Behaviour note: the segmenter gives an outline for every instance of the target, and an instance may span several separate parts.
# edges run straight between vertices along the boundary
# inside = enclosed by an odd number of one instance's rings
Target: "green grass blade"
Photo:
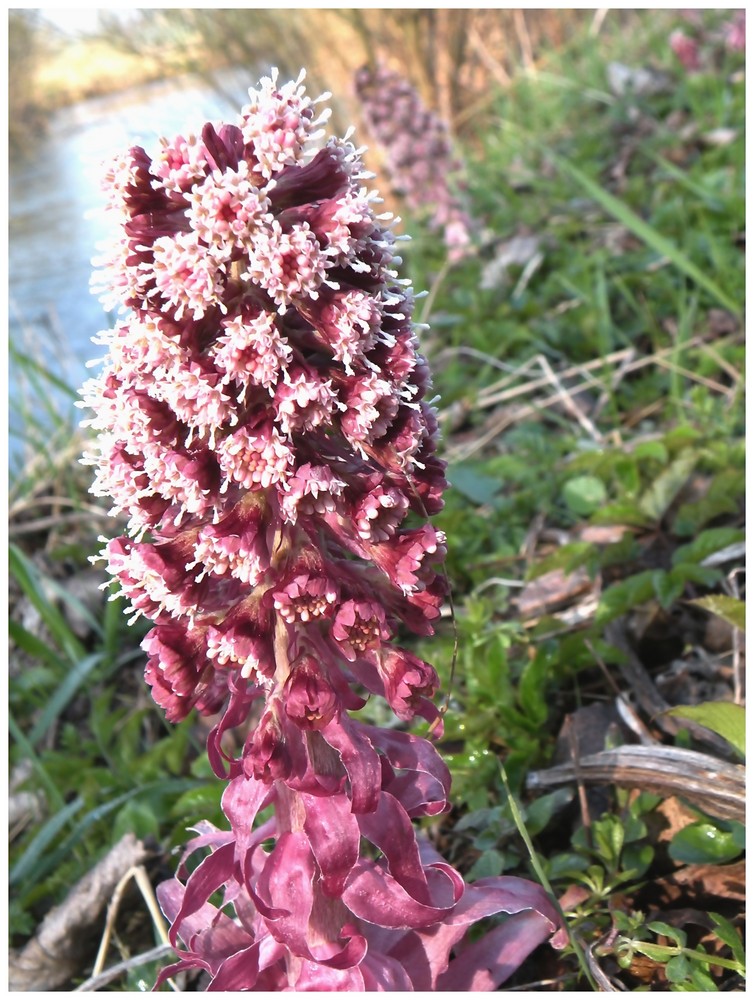
[[[611,215],[657,253],[671,261],[674,266],[707,292],[721,304],[724,308],[737,315],[741,312],[740,305],[733,300],[706,274],[673,243],[638,215],[628,206],[609,192],[567,159],[547,150],[546,154],[562,172],[568,175]]]
[[[68,670],[60,684],[47,702],[44,710],[35,723],[28,737],[30,742],[34,745],[45,735],[85,681],[93,669],[101,662],[103,657],[103,653],[94,653],[85,657]]]
[[[58,653],[38,637],[32,634],[17,622],[10,620],[8,624],[10,638],[19,649],[27,653],[36,660],[46,664],[62,674],[68,670],[68,664],[60,657]]]
[[[82,798],[77,798],[53,815],[40,829],[26,849],[21,857],[11,870],[9,876],[9,884],[14,885],[31,877],[38,881],[41,860],[49,847],[70,820],[84,805]]]
[[[196,779],[168,779],[161,781],[157,781],[134,788],[94,808],[79,820],[75,828],[63,842],[53,851],[40,858],[35,874],[38,880],[45,877],[57,867],[73,850],[92,826],[129,801],[140,795],[150,792],[158,791],[166,795],[173,793],[177,794],[199,786],[203,783]]]
[[[582,973],[595,992],[600,991],[594,979],[580,944],[576,939],[570,926],[565,918],[561,907],[537,855],[517,803],[510,789],[505,769],[501,766],[501,774],[508,798],[509,804],[514,822],[526,846],[532,866],[540,882],[563,919],[571,945],[577,957]]]
[[[9,549],[9,562],[10,572],[39,612],[53,639],[72,662],[79,662],[86,654],[84,648],[72,631],[64,616],[50,601],[44,590],[38,570],[16,545],[10,544]]]
[[[104,639],[103,626],[87,605],[56,580],[48,578],[47,583],[51,591],[57,595],[63,603],[67,604],[74,611],[85,621],[95,635],[100,639]]]
[[[9,715],[8,722],[10,734],[19,747],[23,754],[32,764],[40,780],[48,794],[50,803],[59,809],[63,808],[65,804],[64,800],[54,781],[50,777],[32,745],[13,718]]]
[[[70,386],[66,381],[55,374],[31,356],[21,351],[11,343],[9,349],[10,360],[17,365],[22,372],[28,376],[35,375],[47,382],[72,400],[76,400],[80,398],[77,390]]]
[[[711,211],[720,211],[725,207],[724,199],[730,200],[730,196],[726,196],[713,192],[694,180],[685,172],[659,154],[647,151],[645,155],[664,171],[671,178],[702,201]]]

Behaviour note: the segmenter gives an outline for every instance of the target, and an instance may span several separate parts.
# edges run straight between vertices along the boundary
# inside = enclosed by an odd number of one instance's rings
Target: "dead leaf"
[[[607,545],[616,544],[622,540],[624,536],[632,530],[629,526],[617,524],[615,525],[585,525],[579,532],[580,540],[588,543],[600,545]]]
[[[509,269],[514,266],[521,266],[532,272],[537,269],[545,258],[541,250],[541,237],[536,235],[520,234],[508,240],[501,243],[496,246],[494,258],[484,267],[481,278],[480,287],[487,290],[506,286]]]
[[[738,135],[738,130],[732,128],[720,127],[702,134],[700,138],[705,145],[713,147],[724,147],[734,142]]]
[[[742,860],[728,865],[713,864],[687,865],[655,881],[655,887],[662,892],[663,898],[673,902],[682,896],[694,898],[712,897],[728,901],[746,901],[746,861]]]
[[[721,336],[737,332],[740,327],[740,320],[732,313],[726,310],[714,308],[709,310],[707,314],[707,320],[710,333],[715,336]]]
[[[561,568],[544,574],[527,584],[516,600],[520,615],[525,619],[535,618],[553,611],[566,605],[591,590],[594,585],[585,569],[581,568],[567,575]]]

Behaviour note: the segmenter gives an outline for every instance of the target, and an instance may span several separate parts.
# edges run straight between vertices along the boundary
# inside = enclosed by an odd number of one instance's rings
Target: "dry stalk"
[[[521,377],[539,362],[536,357],[525,362],[517,372],[510,376],[486,387],[480,391],[477,403],[479,408],[486,408],[510,401],[548,386],[550,380],[545,376],[533,379],[523,384],[508,388],[513,380]],[[624,349],[599,358],[569,367],[558,373],[561,380],[577,376],[584,377],[586,373],[626,360],[630,349]]]
[[[476,26],[472,26],[469,32],[469,41],[474,51],[495,80],[503,87],[506,88],[511,84],[511,78],[504,66],[492,56],[477,29]]]
[[[743,654],[743,634],[740,629],[734,627],[732,637],[732,666],[734,690],[733,695],[733,702],[738,705],[743,705],[745,701],[745,662]],[[740,600],[740,593],[738,585],[737,576],[745,573],[745,568],[737,567],[728,574],[724,586],[729,595]]]
[[[171,944],[162,944],[146,952],[131,957],[110,967],[97,975],[92,975],[72,992],[95,992],[123,974],[136,968],[165,958],[174,954],[174,950]]]
[[[170,945],[167,929],[150,881],[145,869],[141,864],[131,867],[121,878],[115,888],[108,908],[105,927],[92,973],[92,978],[97,978],[102,973],[110,941],[124,891],[131,879],[135,881],[145,902],[164,947]],[[174,991],[179,991],[177,986],[170,980],[168,981]]]
[[[706,812],[721,818],[745,822],[746,798],[745,768],[741,765],[730,764],[715,757],[682,748],[666,746],[632,746],[628,745],[581,758],[578,764],[578,774],[583,781],[598,784],[614,784],[627,788],[640,788],[668,797],[677,795],[697,805]],[[578,776],[574,764],[569,763],[530,773],[527,779],[527,787],[535,790],[574,782]]]
[[[557,390],[560,399],[565,407],[574,417],[580,425],[596,442],[601,444],[604,440],[602,435],[578,405],[572,395],[574,390],[568,391],[558,378],[545,356],[540,354],[537,359],[547,378]]]

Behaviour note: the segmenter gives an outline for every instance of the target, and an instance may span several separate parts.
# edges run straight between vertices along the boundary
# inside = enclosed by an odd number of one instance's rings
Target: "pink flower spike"
[[[93,491],[127,519],[126,534],[106,542],[101,556],[133,613],[155,622],[143,642],[146,681],[169,722],[180,724],[192,710],[215,719],[207,738],[207,759],[217,779],[228,783],[222,800],[226,829],[198,819],[175,878],[157,889],[179,962],[163,971],[202,970],[209,991],[257,992],[494,989],[538,943],[559,938],[559,917],[537,885],[502,878],[466,886],[460,874],[430,848],[414,822],[450,810],[450,774],[433,743],[442,733],[435,668],[393,641],[396,632],[430,635],[446,594],[444,535],[427,521],[442,508],[445,479],[428,365],[421,355],[413,320],[414,294],[399,274],[390,215],[374,213],[379,195],[364,188],[365,166],[350,138],[324,137],[328,112],[307,96],[302,79],[279,84],[275,70],[251,94],[236,123],[206,123],[197,134],[162,140],[153,158],[139,146],[116,158],[105,180],[108,203],[120,226],[97,283],[109,307],[123,310],[115,328],[99,336],[108,353],[100,374],[82,389],[95,438],[84,461],[95,469]],[[430,156],[450,162],[447,137],[400,83],[381,74],[376,88],[395,93],[396,109],[373,104],[375,128],[402,105],[418,115],[410,140],[398,136],[394,161],[436,201],[435,220],[459,254],[465,249],[464,215],[439,189]],[[506,912],[508,921],[464,948],[463,936],[475,920]],[[392,722],[380,729],[357,719],[370,697],[392,709]],[[407,731],[425,719],[424,735]]]

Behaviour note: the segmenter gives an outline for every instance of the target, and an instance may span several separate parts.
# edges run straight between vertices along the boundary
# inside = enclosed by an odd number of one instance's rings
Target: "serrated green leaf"
[[[626,613],[633,608],[651,599],[655,593],[655,571],[648,570],[611,585],[603,593],[595,615],[595,624],[601,625]]]
[[[716,594],[697,599],[691,602],[709,612],[721,617],[734,627],[744,631],[746,626],[745,613],[745,602],[726,595]]]
[[[704,530],[691,542],[678,548],[673,554],[672,560],[674,565],[687,562],[701,562],[709,556],[724,549],[745,538],[745,533],[740,529],[728,527],[717,527]]]
[[[699,456],[697,452],[689,449],[681,453],[657,478],[639,500],[639,508],[644,515],[656,523],[660,522],[687,481],[698,460]]]
[[[662,607],[667,610],[682,596],[685,588],[685,581],[677,578],[663,570],[654,571],[653,578],[653,585],[655,593]]]
[[[707,702],[697,705],[681,705],[669,710],[667,714],[694,721],[723,737],[743,756],[745,756],[746,722],[746,710],[742,706],[729,702]]]

